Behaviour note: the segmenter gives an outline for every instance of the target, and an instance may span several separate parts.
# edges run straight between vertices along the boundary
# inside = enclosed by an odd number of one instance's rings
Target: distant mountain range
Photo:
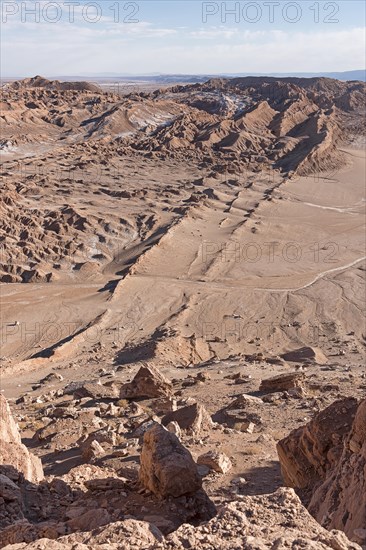
[[[77,76],[56,76],[52,77],[61,80],[83,80],[86,78],[92,78],[96,80],[131,81],[136,81],[159,82],[163,83],[170,82],[185,82],[190,83],[203,82],[211,78],[221,77],[225,77],[229,78],[233,77],[256,76],[291,77],[311,78],[312,77],[324,77],[336,79],[344,81],[357,80],[366,82],[366,70],[352,70],[354,71],[336,72],[319,72],[275,73],[230,73],[208,74],[157,74],[135,75],[114,73],[81,75]]]
[[[102,73],[78,75],[54,75],[48,78],[56,79],[62,81],[72,81],[76,82],[88,80],[97,83],[107,82],[113,83],[117,82],[130,83],[140,83],[142,82],[154,84],[155,83],[159,84],[184,83],[188,84],[201,83],[213,78],[234,78],[251,76],[256,77],[276,77],[280,78],[291,77],[306,78],[323,77],[345,81],[359,81],[366,82],[366,70],[352,70],[354,71],[313,73],[312,72],[282,73],[227,73],[205,74],[154,74],[138,75],[111,73]],[[2,76],[2,83],[21,79],[25,77],[6,77]]]

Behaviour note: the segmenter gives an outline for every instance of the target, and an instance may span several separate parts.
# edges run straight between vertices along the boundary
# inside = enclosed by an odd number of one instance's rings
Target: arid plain
[[[90,478],[124,478],[124,489],[114,483],[108,489],[118,505],[101,504],[102,487],[91,489],[96,504],[84,494],[66,503],[45,502],[49,516],[22,510],[22,521],[33,525],[15,536],[12,521],[5,522],[3,544],[21,543],[8,548],[50,548],[29,541],[91,531],[75,520],[91,510],[106,511],[97,528],[130,518],[150,523],[167,536],[185,522],[196,524],[213,516],[213,505],[263,506],[263,518],[269,509],[264,498],[292,499],[300,517],[307,511],[283,485],[294,487],[315,518],[326,527],[344,530],[351,541],[331,541],[301,520],[294,527],[294,538],[274,547],[276,536],[247,527],[246,540],[221,538],[206,543],[191,532],[192,546],[185,546],[185,534],[135,540],[131,548],[297,548],[358,548],[366,543],[366,532],[357,517],[355,501],[336,493],[350,520],[335,518],[318,507],[313,496],[335,464],[324,456],[339,455],[365,392],[365,212],[364,83],[322,79],[238,78],[122,95],[104,92],[93,84],[52,82],[37,76],[2,87],[0,292],[1,306],[1,389],[21,427],[23,439],[42,460],[45,473],[72,485],[72,471],[91,465]],[[178,501],[173,506],[138,475],[143,434],[160,422],[171,427],[199,465],[205,494],[190,506]],[[315,425],[312,446],[325,455],[313,466],[317,474],[302,484],[293,472],[296,452],[283,438],[311,420]],[[126,386],[142,367],[148,370],[146,383],[158,391],[127,393]],[[199,457],[213,451],[225,454],[231,467],[213,470]],[[95,549],[108,542],[109,534],[95,541],[71,536],[54,549],[58,550],[76,542]],[[334,437],[322,432],[337,417],[349,429]],[[117,436],[94,438],[101,449],[90,451],[91,434],[103,431]],[[335,406],[325,419],[317,421],[319,410]],[[296,547],[296,531],[308,542]],[[44,532],[33,526],[53,520]],[[67,506],[80,507],[80,514],[73,515]],[[268,518],[268,524],[275,526],[279,518]],[[274,498],[261,496],[279,489]]]

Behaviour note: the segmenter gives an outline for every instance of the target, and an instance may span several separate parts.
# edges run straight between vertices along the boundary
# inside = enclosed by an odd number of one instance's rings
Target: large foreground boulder
[[[120,391],[120,398],[134,399],[145,398],[157,398],[170,396],[172,392],[172,385],[168,379],[160,373],[158,369],[152,365],[143,364],[132,381],[123,385]]]
[[[344,531],[350,539],[366,546],[366,399],[359,403],[355,398],[347,398],[335,402],[320,413],[307,425],[291,432],[289,436],[279,442],[277,447],[284,479],[286,484],[301,490],[309,510],[316,519],[328,529],[335,528]]]
[[[38,482],[42,480],[44,476],[43,471],[42,464],[39,458],[29,452],[27,448],[22,443],[18,427],[12,415],[8,404],[4,396],[0,395],[0,465],[10,465],[23,474],[26,479],[32,482]]]
[[[175,434],[171,433],[158,423],[145,432],[140,460],[141,465],[139,475],[140,481],[144,487],[152,492],[157,496],[165,498],[169,496],[176,497],[188,494],[193,494],[202,488],[202,483],[195,463],[190,452],[181,443]]]

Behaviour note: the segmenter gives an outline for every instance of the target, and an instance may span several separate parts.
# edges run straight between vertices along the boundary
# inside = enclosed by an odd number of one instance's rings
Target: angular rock
[[[148,407],[152,410],[158,415],[163,415],[173,411],[177,410],[177,402],[175,398],[171,397],[161,398],[153,399],[148,403]]]
[[[21,501],[21,495],[19,487],[10,479],[6,476],[4,474],[0,474],[0,497],[6,501]]]
[[[132,519],[128,519],[113,523],[92,531],[86,534],[82,535],[82,542],[88,545],[88,548],[92,548],[96,550],[99,548],[109,549],[109,545],[117,550],[120,550],[122,546],[125,550],[144,550],[163,540],[162,534],[156,526],[149,523]],[[80,534],[76,534],[64,537],[62,539],[73,541],[79,540]],[[106,548],[101,546],[105,544]]]
[[[160,497],[165,498],[169,496],[178,497],[182,495],[193,494],[197,492],[201,487],[201,480],[197,470],[197,467],[189,451],[182,445],[177,437],[160,425],[158,423],[145,433],[140,460],[139,480],[144,487]]]
[[[261,416],[256,413],[251,412],[244,409],[225,409],[221,412],[222,420],[228,427],[236,429],[242,431],[246,431],[249,426],[262,425],[262,420]]]
[[[39,384],[44,384],[54,382],[58,382],[63,380],[64,379],[62,375],[58,373],[54,372],[52,372],[47,375],[47,376],[40,380]]]
[[[103,448],[97,440],[88,438],[87,442],[84,443],[82,447],[82,455],[83,459],[87,462],[98,459],[105,455],[105,452]]]
[[[227,410],[236,409],[245,409],[251,407],[259,407],[263,405],[263,401],[260,397],[253,396],[246,394],[241,394],[230,404],[226,407]]]
[[[208,451],[208,452],[199,456],[197,460],[197,464],[204,465],[208,466],[211,469],[219,473],[225,474],[232,468],[232,464],[229,457],[223,453],[218,452],[214,451]]]
[[[39,458],[29,452],[25,445],[22,444],[18,427],[13,418],[8,404],[4,396],[0,394],[0,416],[1,420],[0,427],[0,464],[11,465],[24,475],[26,479],[32,482],[40,482],[44,477],[42,464]]]
[[[285,361],[301,363],[314,363],[322,365],[327,363],[328,361],[327,357],[324,354],[319,348],[306,346],[306,347],[299,348],[289,352],[282,354],[281,356]]]
[[[168,379],[159,372],[157,368],[152,365],[143,364],[132,381],[123,385],[120,391],[120,399],[145,398],[149,398],[170,397],[172,390],[172,385]]]
[[[107,524],[111,522],[111,518],[109,513],[104,509],[94,509],[86,511],[82,514],[77,517],[70,519],[67,523],[68,527],[73,531],[90,531],[90,527],[97,528]]]
[[[236,429],[242,432],[249,433],[253,433],[255,429],[255,425],[253,422],[249,422],[248,421],[244,422],[234,423],[234,429]]]
[[[0,531],[0,547],[23,548],[23,547],[27,548],[28,545],[22,541],[36,541],[30,545],[37,543],[37,539],[56,539],[61,534],[65,534],[65,529],[62,524],[58,524],[54,521],[47,521],[36,524],[32,523],[25,519],[22,519],[5,528]],[[48,550],[51,546],[43,548]],[[16,545],[14,546],[6,546],[8,545]]]
[[[90,445],[92,441],[96,441],[100,444],[105,443],[108,447],[112,447],[116,445],[116,432],[109,430],[105,430],[101,430],[95,431],[89,434],[86,439],[80,442],[80,448],[83,453]]]
[[[177,422],[182,430],[186,430],[193,435],[198,435],[202,430],[211,428],[213,423],[211,417],[203,406],[197,403],[193,403],[168,414],[163,417],[162,423],[165,426],[172,422]]]
[[[14,523],[24,519],[22,497],[20,489],[16,483],[7,476],[1,473],[0,476],[0,530],[1,530]],[[1,542],[1,535],[0,540]]]
[[[260,385],[259,390],[263,392],[273,392],[286,391],[295,388],[302,388],[305,382],[305,374],[301,372],[292,372],[288,373],[284,373],[271,378],[262,380]]]

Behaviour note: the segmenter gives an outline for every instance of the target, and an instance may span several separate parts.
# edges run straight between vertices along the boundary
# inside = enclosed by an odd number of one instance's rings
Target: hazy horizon
[[[63,74],[46,74],[38,72],[33,74],[24,74],[0,75],[4,79],[32,78],[39,76],[49,79],[79,78],[92,78],[101,79],[106,78],[135,79],[147,78],[176,77],[224,77],[228,78],[243,77],[292,77],[307,78],[326,76],[324,77],[336,78],[328,75],[348,75],[354,73],[363,73],[363,77],[366,78],[366,69],[356,69],[347,71],[329,71],[289,72],[281,72],[277,71],[270,73],[249,73],[245,72],[227,73],[222,72],[214,73],[192,73],[194,72],[184,73],[175,72],[167,73],[162,72],[140,73],[97,73]]]
[[[49,2],[45,0],[28,1],[22,2],[5,2],[1,3],[2,17],[2,75],[68,75],[109,74],[142,75],[154,73],[165,74],[219,74],[241,73],[272,74],[275,66],[283,73],[349,71],[365,66],[365,3],[352,0],[336,2],[312,2],[305,0],[298,2],[214,2],[163,0],[128,2],[105,0],[101,2]]]

